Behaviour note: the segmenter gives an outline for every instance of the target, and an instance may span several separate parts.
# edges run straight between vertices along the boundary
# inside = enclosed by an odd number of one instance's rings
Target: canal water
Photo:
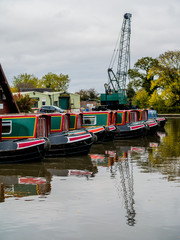
[[[0,165],[0,240],[29,240],[36,239],[51,240],[55,239],[68,240],[110,240],[129,240],[133,239],[144,240],[172,240],[180,239],[180,118],[175,119],[168,119],[164,129],[159,130],[156,135],[149,137],[134,140],[118,141],[93,145],[90,154],[86,157],[50,159],[38,164]]]

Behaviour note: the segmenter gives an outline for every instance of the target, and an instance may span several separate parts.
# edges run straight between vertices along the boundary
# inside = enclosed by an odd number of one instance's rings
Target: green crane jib
[[[128,13],[127,12],[124,16],[121,32],[120,41],[119,41],[119,37],[117,43],[119,42],[119,47],[120,48],[115,47],[108,71],[108,76],[109,82],[104,84],[105,90],[105,94],[101,94],[101,105],[104,105],[111,109],[116,109],[123,106],[127,104],[126,86],[126,82],[128,70],[130,63],[130,44],[131,24],[131,20],[132,14]],[[113,70],[113,66],[116,62],[117,66],[117,70],[116,75]]]

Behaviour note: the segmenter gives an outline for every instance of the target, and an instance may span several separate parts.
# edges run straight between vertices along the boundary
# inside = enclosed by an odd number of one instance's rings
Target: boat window
[[[5,134],[10,134],[12,131],[12,121],[2,121],[2,135]]]
[[[83,116],[83,125],[96,125],[96,116]]]

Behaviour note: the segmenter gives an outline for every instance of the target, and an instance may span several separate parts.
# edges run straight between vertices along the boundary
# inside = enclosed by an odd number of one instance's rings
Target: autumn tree
[[[149,95],[151,95],[154,90],[155,89],[151,89],[151,82],[154,78],[154,77],[153,73],[150,78],[149,75],[149,70],[154,66],[158,65],[158,60],[154,58],[148,57],[144,57],[140,59],[134,64],[134,68],[133,69],[129,69],[128,74],[131,80],[132,87],[135,87],[136,90],[139,90],[140,88],[144,88],[148,94]]]
[[[155,79],[152,83],[151,88],[152,90],[157,89],[161,92],[161,96],[164,100],[166,106],[175,106],[180,105],[180,51],[169,51],[162,54],[160,55],[158,59],[159,63],[157,66],[153,66],[149,71],[148,77],[150,80],[153,75]]]
[[[49,72],[51,73],[49,73],[42,77],[42,80],[41,78],[40,83],[41,87],[50,88],[54,91],[67,91],[67,90],[69,86],[70,80],[68,75],[63,75],[61,72],[59,75]]]
[[[149,97],[147,91],[144,89],[140,89],[142,90],[137,91],[135,97],[134,95],[133,104],[138,106],[140,108],[147,108],[149,105],[149,101],[148,103]]]
[[[21,88],[34,88],[38,87],[38,85],[39,81],[37,77],[36,78],[33,74],[29,74],[25,73],[26,74],[20,74],[16,77],[17,76],[14,76],[13,87],[14,88],[18,90],[19,92]]]

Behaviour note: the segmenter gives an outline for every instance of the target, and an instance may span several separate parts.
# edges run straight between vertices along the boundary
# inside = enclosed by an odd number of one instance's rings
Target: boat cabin
[[[0,117],[2,120],[2,140],[18,139],[29,138],[36,138],[47,137],[50,133],[50,128],[51,120],[49,116],[42,114],[10,114],[6,115],[0,115]]]
[[[113,119],[113,112],[111,111],[94,111],[90,112],[85,112],[81,113],[83,114],[83,126],[84,128],[92,126],[108,126],[112,125]]]
[[[70,114],[68,113],[47,113],[47,115],[51,117],[51,133],[56,132],[69,131],[70,129]]]

